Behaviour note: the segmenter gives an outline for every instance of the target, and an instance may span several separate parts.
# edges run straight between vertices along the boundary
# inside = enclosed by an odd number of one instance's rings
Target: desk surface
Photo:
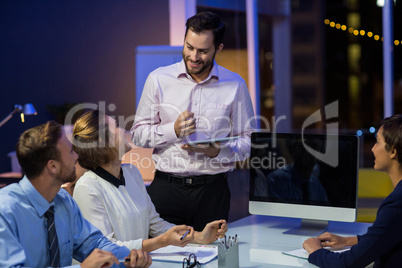
[[[288,251],[302,248],[302,244],[309,236],[304,236],[283,234],[283,232],[298,226],[301,221],[300,219],[266,216],[252,215],[231,223],[230,223],[227,235],[233,235],[237,234],[240,238],[239,251],[239,261],[240,267],[276,267],[280,268],[291,267],[317,267],[310,264],[306,260],[282,254],[283,251]],[[354,222],[355,223],[337,222],[329,221],[328,231],[343,236],[349,236],[366,233],[367,229],[371,224]],[[177,263],[171,263],[154,261],[151,267],[182,267]],[[215,268],[218,267],[218,261],[216,259],[201,267]]]

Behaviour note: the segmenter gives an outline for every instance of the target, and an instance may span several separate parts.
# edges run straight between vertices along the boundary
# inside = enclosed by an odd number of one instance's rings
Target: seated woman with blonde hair
[[[131,249],[141,249],[149,252],[168,245],[184,246],[190,242],[194,243],[207,244],[214,242],[217,238],[224,236],[227,229],[227,224],[225,220],[217,220],[207,224],[202,232],[197,232],[191,227],[184,225],[174,225],[160,218],[145,188],[141,174],[135,166],[121,163],[121,157],[131,149],[125,137],[125,130],[119,127],[113,118],[102,114],[98,111],[90,111],[81,116],[75,123],[73,133],[73,147],[79,156],[78,161],[82,167],[88,169],[76,184],[73,195],[84,217],[99,229],[114,243],[125,246]],[[182,239],[180,238],[188,231],[190,232]]]
[[[376,142],[372,149],[374,156],[374,170],[387,172],[394,188],[394,189],[383,201],[378,210],[376,219],[365,235],[349,237],[343,237],[329,233],[325,233],[315,238],[309,238],[303,243],[303,247],[309,252],[308,262],[321,267],[365,267],[374,261],[374,267],[402,267],[402,231],[401,233],[402,222],[402,115],[394,115],[383,120],[377,134]],[[341,248],[351,246],[350,250],[342,253],[334,253],[322,247],[331,247],[337,249]]]

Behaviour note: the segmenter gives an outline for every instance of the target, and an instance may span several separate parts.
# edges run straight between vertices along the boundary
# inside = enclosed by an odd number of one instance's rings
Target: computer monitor
[[[329,221],[339,221],[352,222],[356,220],[359,158],[358,153],[359,148],[358,137],[353,135],[292,134],[286,133],[276,133],[254,132],[251,137],[252,146],[250,158],[250,183],[249,212],[252,214],[302,218],[301,225],[297,228],[284,232],[289,234],[310,235],[317,235],[325,231]]]

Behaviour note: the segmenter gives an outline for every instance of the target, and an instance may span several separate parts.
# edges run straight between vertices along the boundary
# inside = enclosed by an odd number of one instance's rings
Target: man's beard
[[[75,181],[76,179],[76,171],[74,167],[74,169],[71,173],[67,174],[64,174],[66,169],[63,167],[61,170],[60,175],[60,179],[62,183],[66,183]]]
[[[189,67],[188,66],[187,62],[192,60],[188,59],[188,56],[186,60],[184,53],[182,53],[182,56],[185,62],[185,65],[187,73],[191,75],[197,75],[201,74],[206,70],[212,66],[215,56],[215,52],[211,60],[205,62],[201,60],[197,61],[203,63],[203,67],[198,71],[191,71]]]

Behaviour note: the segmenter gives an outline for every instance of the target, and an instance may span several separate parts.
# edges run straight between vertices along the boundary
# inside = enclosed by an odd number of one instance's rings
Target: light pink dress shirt
[[[131,132],[133,142],[137,147],[154,148],[153,158],[156,163],[156,169],[182,176],[208,174],[216,174],[234,169],[234,162],[245,160],[250,154],[250,137],[255,128],[255,118],[251,99],[245,82],[239,75],[220,66],[214,61],[212,70],[209,75],[204,81],[197,83],[187,74],[184,61],[167,66],[159,68],[150,73],[145,83],[142,95],[140,100]],[[188,152],[180,148],[185,142],[216,138],[228,137],[230,136],[241,136],[237,139],[221,145],[221,150],[217,157],[211,158],[203,154]],[[179,115],[186,110],[193,112],[196,119],[197,132],[191,135],[183,138],[177,138],[174,129],[174,124]]]

